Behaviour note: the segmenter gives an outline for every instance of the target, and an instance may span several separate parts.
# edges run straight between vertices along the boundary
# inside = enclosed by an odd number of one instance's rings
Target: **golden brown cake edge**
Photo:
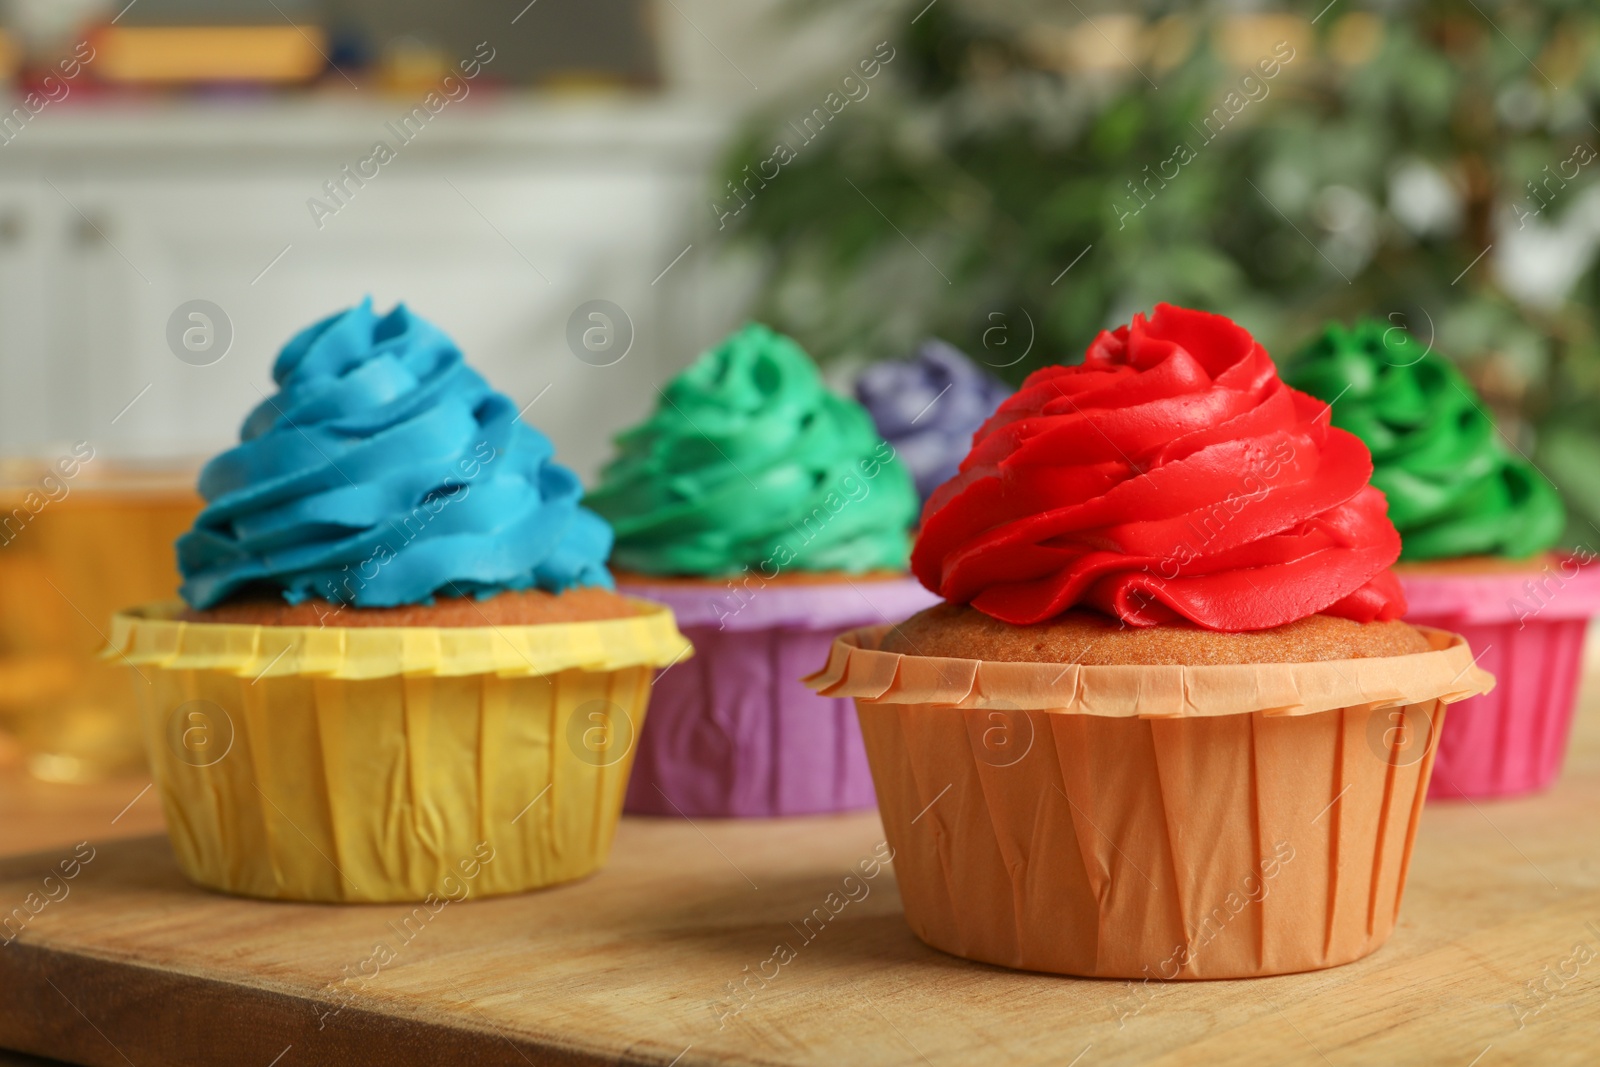
[[[1012,662],[1070,663],[1094,666],[1119,665],[1213,665],[1302,662],[1399,656],[1432,650],[1422,632],[1402,621],[1363,623],[1319,614],[1268,630],[1233,633],[1210,631],[1190,624],[1132,628],[1096,612],[1072,611],[1041,623],[1015,626],[992,618],[969,606],[945,603],[925,610],[887,631],[881,646],[883,651],[920,656]]]

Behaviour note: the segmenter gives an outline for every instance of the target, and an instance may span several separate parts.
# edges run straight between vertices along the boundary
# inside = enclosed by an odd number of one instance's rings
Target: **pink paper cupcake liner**
[[[912,578],[881,580],[853,578],[828,583],[768,585],[734,595],[725,585],[624,584],[619,592],[669,605],[696,655],[661,672],[654,681],[648,720],[642,729],[625,803],[626,813],[675,816],[759,817],[837,812],[873,807],[875,794],[853,700],[818,696],[799,681],[827,658],[834,636],[853,627],[899,621],[939,600]]]
[[[1432,798],[1497,797],[1536,792],[1550,787],[1559,775],[1568,743],[1589,619],[1600,610],[1600,570],[1565,556],[1540,569],[1525,572],[1472,575],[1422,575],[1399,572],[1409,605],[1407,622],[1456,631],[1467,639],[1479,665],[1499,679],[1495,691],[1453,705],[1448,726],[1442,732],[1428,796]]]

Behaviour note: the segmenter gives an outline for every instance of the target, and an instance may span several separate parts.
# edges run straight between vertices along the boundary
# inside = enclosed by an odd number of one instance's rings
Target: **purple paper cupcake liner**
[[[619,592],[669,605],[696,653],[657,674],[623,809],[628,813],[675,816],[760,817],[837,812],[873,807],[875,795],[853,700],[818,696],[799,681],[827,659],[833,638],[841,631],[863,625],[897,622],[938,602],[938,597],[910,578],[883,580],[852,578],[827,583],[771,585],[732,593],[726,585],[619,585]]]

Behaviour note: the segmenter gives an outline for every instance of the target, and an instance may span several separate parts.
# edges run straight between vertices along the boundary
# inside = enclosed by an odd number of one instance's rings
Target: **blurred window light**
[[[1388,185],[1388,209],[1408,231],[1417,236],[1447,235],[1456,232],[1461,220],[1462,199],[1457,189],[1440,169],[1423,160],[1413,159],[1403,163],[1391,174]]]

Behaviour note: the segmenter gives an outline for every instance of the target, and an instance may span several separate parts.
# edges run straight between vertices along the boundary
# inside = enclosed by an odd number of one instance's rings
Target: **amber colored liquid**
[[[173,546],[201,508],[192,471],[169,471],[157,476],[94,460],[71,479],[51,478],[48,494],[39,481],[50,471],[10,469],[0,490],[0,725],[17,736],[34,775],[56,781],[89,780],[138,768],[143,760],[135,686],[147,684],[124,661],[102,659],[113,612],[142,603],[174,599],[179,582]]]

